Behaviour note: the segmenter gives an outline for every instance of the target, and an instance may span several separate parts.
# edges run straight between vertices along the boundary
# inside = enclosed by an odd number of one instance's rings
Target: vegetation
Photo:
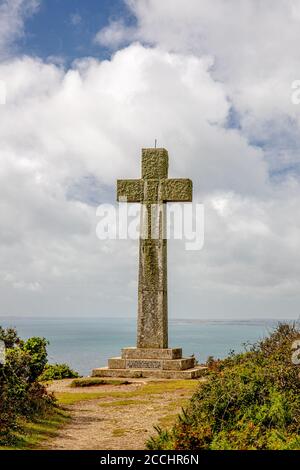
[[[0,445],[0,450],[24,450],[41,448],[48,439],[56,436],[58,430],[68,422],[70,418],[68,413],[60,409],[54,408],[40,416],[36,416],[30,420],[26,419],[20,421],[19,431],[14,433],[13,440],[10,444]]]
[[[91,378],[84,378],[76,379],[71,382],[70,387],[76,388],[79,387],[87,387],[105,385],[127,385],[131,383],[126,380],[108,380],[95,377]]]
[[[108,397],[112,404],[116,401],[113,400],[145,399],[145,400],[155,396],[159,396],[163,394],[176,392],[181,394],[183,401],[185,396],[193,391],[197,386],[197,381],[189,380],[176,380],[172,381],[167,381],[151,382],[144,384],[133,390],[122,390],[110,391],[109,394],[105,391],[93,392],[88,391],[84,392],[73,391],[67,392],[56,392],[55,395],[60,405],[72,405],[78,402],[82,401],[100,399],[106,400]],[[112,385],[121,385],[115,383]]]
[[[155,450],[166,449],[187,450],[205,449],[216,450],[253,450],[262,449],[279,450],[300,449],[300,385],[299,368],[291,363],[291,346],[294,340],[299,339],[299,330],[294,326],[280,324],[276,330],[266,339],[254,345],[243,354],[231,354],[227,359],[214,361],[211,357],[208,362],[209,372],[207,380],[202,384],[193,396],[186,409],[182,411],[176,423],[170,431],[156,427],[157,435],[147,442],[147,448]]]
[[[73,370],[66,364],[46,364],[43,370],[43,371],[39,377],[39,380],[44,382],[54,380],[59,380],[71,378],[75,378],[79,377],[79,374]]]
[[[55,408],[55,399],[53,395],[48,393],[44,385],[40,383],[40,376],[44,372],[47,362],[47,347],[48,343],[45,338],[34,337],[24,341],[19,338],[16,330],[11,328],[5,329],[0,326],[0,340],[4,342],[6,350],[6,359],[4,364],[0,364],[0,446],[17,446],[22,447],[22,441],[25,446],[27,436],[34,434],[34,429],[45,426],[50,426],[55,427],[65,417]],[[35,435],[34,439],[38,439]]]
[[[149,401],[143,400],[135,400],[126,399],[122,400],[117,400],[109,402],[101,403],[99,405],[100,407],[107,408],[116,407],[131,406],[145,405],[149,404]]]
[[[0,365],[0,444],[12,444],[16,436],[14,435],[20,431],[22,419],[33,419],[37,416],[47,412],[50,408],[54,406],[54,400],[52,396],[48,394],[44,386],[39,383],[37,379],[44,367],[47,355],[46,350],[47,341],[42,338],[32,338],[25,342],[19,339],[15,330],[11,329],[5,330],[0,326],[0,339],[5,342],[6,350],[6,359],[5,364]]]

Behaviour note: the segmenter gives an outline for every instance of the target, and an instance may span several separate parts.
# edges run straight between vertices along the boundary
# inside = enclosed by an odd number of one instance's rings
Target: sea
[[[34,336],[44,337],[49,341],[48,352],[48,359],[50,363],[67,363],[76,371],[85,376],[90,375],[93,368],[106,366],[108,358],[119,356],[121,348],[135,346],[136,336],[136,320],[132,318],[48,318],[0,317],[0,326],[16,328],[20,337],[24,339]],[[182,347],[185,357],[194,354],[200,363],[204,363],[209,355],[219,359],[225,357],[232,351],[239,352],[244,351],[247,346],[260,340],[274,330],[280,320],[261,319],[257,320],[209,320],[187,319],[170,319],[169,324],[169,347]]]

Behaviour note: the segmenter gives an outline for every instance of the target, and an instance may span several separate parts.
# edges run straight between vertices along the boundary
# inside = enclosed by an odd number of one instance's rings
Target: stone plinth
[[[149,359],[182,359],[182,348],[175,348],[157,349],[153,348],[149,349],[132,347],[130,348],[122,348],[122,358],[125,359],[144,359],[142,358]]]
[[[178,348],[155,349],[155,348],[146,349],[142,348],[124,348],[122,351],[122,356],[109,359],[107,368],[102,368],[94,369],[92,375],[98,377],[123,377],[127,378],[148,377],[161,378],[186,379],[191,379],[200,377],[205,374],[206,368],[197,366],[196,361],[194,357],[182,358],[182,350]]]
[[[129,378],[142,378],[165,379],[174,379],[178,380],[185,379],[198,379],[206,374],[206,367],[197,366],[191,369],[181,371],[175,370],[144,369],[118,369],[102,368],[94,369],[92,375],[94,377],[105,377],[110,378],[114,377]]]

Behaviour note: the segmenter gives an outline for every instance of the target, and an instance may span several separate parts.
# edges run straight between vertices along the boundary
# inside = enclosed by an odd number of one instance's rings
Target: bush
[[[0,326],[0,339],[3,340],[6,346],[6,360],[4,365],[0,365],[0,443],[4,445],[14,442],[14,432],[20,429],[20,422],[25,419],[30,419],[45,412],[55,405],[53,396],[48,394],[44,386],[37,382],[37,377],[44,366],[47,359],[46,347],[47,343],[44,338],[32,338],[25,342],[21,341],[18,337],[17,332],[13,329],[4,329]]]
[[[48,341],[44,338],[34,337],[29,339],[25,342],[22,342],[22,347],[21,345],[23,351],[27,352],[30,358],[29,364],[30,374],[30,381],[33,382],[37,379],[44,370],[47,363],[47,349]]]
[[[20,343],[20,340],[15,329],[14,328],[10,328],[4,329],[4,328],[0,326],[0,340],[4,341],[6,349],[7,348],[13,348],[15,345]]]
[[[59,380],[69,378],[78,378],[79,374],[71,369],[67,364],[58,364],[50,365],[52,364],[47,364],[44,368],[43,373],[39,376],[39,380],[42,381]]]
[[[250,350],[242,354],[232,354],[225,360],[214,361],[210,357],[209,364],[210,371],[207,381],[201,385],[192,398],[188,407],[180,415],[176,424],[169,432],[157,428],[157,436],[150,439],[147,444],[149,449],[162,449],[191,450],[195,449],[226,450],[266,449],[277,450],[300,449],[300,387],[299,368],[291,363],[291,346],[293,341],[299,338],[299,332],[295,326],[281,324],[269,337],[253,346]]]

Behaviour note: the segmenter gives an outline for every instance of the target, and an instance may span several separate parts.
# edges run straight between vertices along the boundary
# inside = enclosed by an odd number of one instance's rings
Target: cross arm
[[[191,179],[169,179],[164,181],[163,199],[164,201],[173,202],[192,202],[193,186]]]
[[[133,203],[138,203],[142,201],[143,189],[143,181],[136,179],[129,180],[117,180],[117,199],[118,201],[126,199],[126,202]]]

